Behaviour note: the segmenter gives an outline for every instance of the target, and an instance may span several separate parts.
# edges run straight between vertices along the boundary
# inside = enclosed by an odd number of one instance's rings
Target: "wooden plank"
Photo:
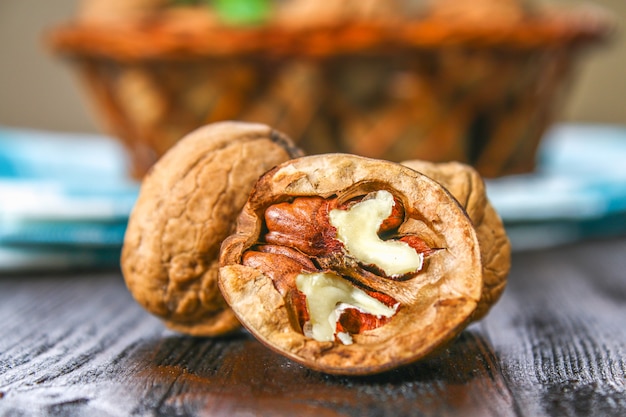
[[[362,416],[547,416],[626,415],[626,330],[623,325],[626,305],[626,238],[582,244],[554,250],[514,254],[510,284],[504,296],[486,320],[470,327],[450,346],[429,359],[403,369],[372,377],[333,377],[310,371],[272,352],[244,333],[221,339],[195,338],[170,332],[138,306],[129,295],[118,272],[33,277],[29,276],[0,277],[0,415],[67,416],[167,415]]]
[[[484,323],[480,325],[495,351],[501,366],[503,375],[524,415],[536,416],[613,415],[626,415],[626,327],[624,323],[626,314],[626,240],[607,240],[555,250],[522,254],[515,257],[509,287],[503,299]]]

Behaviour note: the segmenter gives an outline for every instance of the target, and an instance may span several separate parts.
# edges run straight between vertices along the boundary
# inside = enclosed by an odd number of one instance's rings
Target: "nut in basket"
[[[188,132],[204,124],[222,120],[254,121],[268,124],[294,138],[307,153],[344,152],[394,161],[418,159],[440,162],[454,160],[471,164],[483,175],[489,177],[532,171],[540,137],[558,114],[582,51],[609,37],[613,25],[604,13],[594,10],[550,11],[513,0],[464,2],[458,0],[414,1],[318,2],[291,0],[273,3],[263,21],[252,25],[231,25],[212,8],[201,6],[170,7],[166,0],[137,0],[141,7],[133,9],[124,1],[123,10],[132,9],[127,20],[78,17],[73,23],[56,28],[48,38],[55,51],[71,59],[83,80],[107,129],[126,144],[132,158],[134,175],[140,178],[163,153]],[[91,1],[114,8],[116,2]]]

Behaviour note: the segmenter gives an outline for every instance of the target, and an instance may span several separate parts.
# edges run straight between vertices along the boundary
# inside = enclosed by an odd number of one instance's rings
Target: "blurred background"
[[[46,30],[73,19],[80,0],[1,0],[0,5],[0,50],[2,58],[0,62],[0,124],[5,125],[78,132],[98,132],[101,127],[80,85],[66,64],[44,47],[43,36]],[[609,47],[594,52],[591,57],[582,63],[576,83],[568,97],[561,119],[566,121],[626,124],[626,75],[626,38],[622,32]],[[626,25],[626,3],[622,0],[596,0],[588,2],[603,7],[612,12],[622,28]],[[548,3],[570,7],[581,3],[574,0],[555,0]]]
[[[124,22],[114,13],[98,15],[102,9],[129,8],[127,0],[0,0],[0,270],[78,266],[116,266],[129,213],[135,201],[140,177],[171,144],[194,126],[225,118],[266,122],[311,147],[308,152],[338,150],[393,160],[408,159],[459,160],[473,164],[487,179],[489,196],[503,218],[516,250],[548,246],[589,238],[626,233],[626,38],[626,1],[620,0],[576,1],[572,0],[534,1],[535,5],[571,9],[581,6],[604,9],[612,17],[616,29],[608,42],[600,42],[572,61],[569,41],[580,28],[582,44],[604,31],[592,20],[573,20],[570,27],[557,20],[535,37],[524,28],[509,33],[509,49],[501,47],[499,35],[487,32],[519,23],[515,0],[438,0],[440,29],[430,32],[427,25],[402,32],[404,43],[392,50],[365,31],[320,32],[321,43],[308,42],[306,59],[285,59],[302,53],[297,42],[285,42],[285,32],[264,34],[265,38],[230,36],[215,30],[215,17],[184,13],[165,20],[151,33],[133,26],[119,37],[106,24]],[[280,5],[297,4],[299,8],[286,9],[288,34],[302,36],[298,26],[310,24],[329,10],[352,17],[350,6],[372,5],[367,19],[397,18],[384,0],[319,2],[302,0],[276,0]],[[91,8],[83,23],[103,17],[105,30],[66,31],[60,44],[66,56],[52,49],[49,34],[76,17],[86,4]],[[469,43],[470,48],[437,48],[439,34],[453,28],[458,16],[470,18],[472,31],[455,31],[456,41]],[[214,0],[225,18],[246,17],[234,4],[262,7],[264,0]],[[183,60],[162,28],[192,40]],[[233,54],[228,60],[211,50],[208,57],[196,54],[208,46],[227,51],[254,49],[256,54]],[[562,36],[566,47],[545,48],[543,36]],[[370,42],[368,53],[343,55],[340,47],[357,48]],[[173,0],[133,0],[137,7],[160,5]],[[396,27],[388,24],[380,34],[393,44]],[[106,59],[91,56],[91,48],[112,48]],[[142,60],[161,47],[168,60]],[[129,32],[149,43],[131,46]],[[284,49],[275,56],[262,39]],[[422,45],[406,44],[410,36],[421,37]],[[403,0],[404,4],[423,5],[429,0]],[[161,43],[150,49],[152,38]],[[174,0],[185,5],[195,0]],[[125,53],[138,59],[125,61]],[[482,18],[490,24],[474,24]]]

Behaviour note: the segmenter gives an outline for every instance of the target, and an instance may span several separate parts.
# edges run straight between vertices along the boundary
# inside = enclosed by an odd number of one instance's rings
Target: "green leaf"
[[[258,24],[264,22],[268,17],[270,13],[270,0],[214,0],[214,6],[221,19],[228,23],[236,25],[245,25]]]

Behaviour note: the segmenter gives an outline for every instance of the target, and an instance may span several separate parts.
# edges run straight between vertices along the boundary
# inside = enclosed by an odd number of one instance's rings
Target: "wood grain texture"
[[[603,416],[626,415],[626,249],[626,238],[588,243],[551,250],[514,254],[510,284],[500,302],[483,322],[472,325],[453,344],[432,357],[411,366],[374,377],[333,377],[310,371],[270,351],[244,333],[220,339],[186,337],[167,330],[131,299],[118,272],[33,277],[29,276],[0,277],[0,416],[251,416]]]

